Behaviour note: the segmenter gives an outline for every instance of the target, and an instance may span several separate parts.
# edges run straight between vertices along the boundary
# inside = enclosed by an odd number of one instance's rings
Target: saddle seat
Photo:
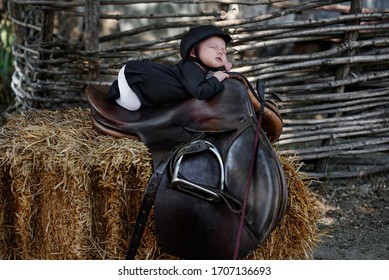
[[[146,127],[148,131],[150,127],[158,127],[161,125],[166,126],[166,124],[175,121],[170,119],[172,111],[176,110],[177,106],[185,108],[188,101],[185,101],[180,104],[150,108],[143,108],[137,111],[131,112],[114,103],[107,102],[105,98],[110,86],[98,86],[94,85],[87,87],[86,94],[90,104],[93,108],[92,113],[92,121],[95,128],[102,133],[117,137],[126,137],[146,141],[145,136],[142,132]],[[279,138],[283,129],[283,121],[276,103],[270,100],[266,100],[265,105],[264,113],[262,121],[262,128],[271,143],[274,144]],[[251,101],[257,100],[254,90],[245,78],[238,74],[230,74],[231,77],[241,82],[249,93]],[[194,102],[198,105],[192,109],[196,111],[197,106],[201,106],[201,110],[203,110],[203,102]],[[222,125],[218,130],[224,130]],[[185,113],[180,118],[185,118]],[[221,117],[214,116],[220,119]],[[161,132],[166,135],[164,131]],[[205,112],[207,115],[209,112]]]
[[[221,133],[235,130],[243,127],[248,120],[248,116],[255,116],[254,111],[247,112],[247,104],[238,104],[231,102],[219,95],[206,101],[194,99],[190,99],[173,105],[157,107],[145,108],[132,112],[125,109],[113,102],[107,102],[106,97],[109,87],[105,86],[88,86],[86,92],[91,108],[92,121],[95,128],[104,134],[110,135],[116,137],[124,137],[142,140],[151,151],[153,158],[153,163],[156,167],[164,156],[170,152],[174,148],[205,133]],[[226,112],[241,112],[243,113],[226,114]],[[236,82],[238,87],[241,84]]]

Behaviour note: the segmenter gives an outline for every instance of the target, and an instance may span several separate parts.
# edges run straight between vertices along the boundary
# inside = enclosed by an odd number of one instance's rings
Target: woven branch
[[[304,94],[300,95],[294,94],[295,95],[280,94],[274,93],[281,101],[285,102],[289,102],[293,101],[295,103],[302,102],[300,103],[310,102],[315,101],[313,102],[318,102],[327,101],[331,100],[332,102],[337,101],[345,101],[350,100],[363,99],[372,97],[381,96],[386,97],[389,93],[389,89],[381,89],[375,90],[375,89],[366,90],[353,92],[347,92],[340,94],[329,93],[309,94]]]
[[[170,1],[164,0],[145,0],[147,1],[139,0],[126,0],[101,0],[101,5],[121,5],[141,3],[143,4],[148,3],[164,3],[187,4],[209,4],[213,3],[220,4],[237,4],[250,6],[251,5],[262,5],[275,3],[280,2],[289,2],[286,0],[256,0],[252,1],[242,0],[194,0],[196,1],[190,0],[174,0]]]
[[[331,88],[337,87],[342,85],[346,85],[355,84],[361,82],[383,78],[389,77],[389,71],[382,71],[380,72],[374,72],[363,74],[359,74],[358,76],[354,76],[341,80],[334,80],[317,83],[312,84],[308,85],[283,87],[277,87],[276,89],[268,88],[268,91],[276,90],[278,92],[307,92]]]
[[[258,25],[241,28],[235,28],[236,32],[249,32],[263,30],[283,29],[292,30],[300,30],[304,28],[322,27],[328,25],[335,25],[340,23],[347,24],[351,21],[358,20],[369,22],[370,21],[381,21],[385,19],[389,18],[389,13],[358,13],[354,14],[343,15],[326,18],[317,19],[301,20],[291,21],[293,22],[276,23],[264,25]]]
[[[309,160],[328,157],[335,158],[344,155],[366,154],[376,152],[382,152],[389,151],[389,137],[379,137],[381,138],[366,139],[363,141],[350,141],[347,143],[339,143],[329,146],[324,147],[320,147],[308,148],[302,151],[300,150],[285,150],[279,153],[281,154],[292,154],[298,152],[299,156],[302,160]]]
[[[335,128],[331,129],[320,129],[320,131],[314,133],[312,132],[299,132],[299,136],[295,137],[295,133],[297,133],[297,131],[291,135],[285,135],[280,140],[278,144],[281,145],[290,144],[303,143],[307,141],[315,141],[327,139],[332,139],[356,137],[365,136],[369,136],[381,133],[385,133],[389,132],[389,127],[383,127],[383,122],[376,124],[372,124],[367,128],[362,127],[364,126],[359,125]]]

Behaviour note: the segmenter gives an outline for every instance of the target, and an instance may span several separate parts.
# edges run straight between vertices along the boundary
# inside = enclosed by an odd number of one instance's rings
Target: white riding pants
[[[141,105],[141,103],[138,97],[134,91],[130,88],[126,80],[124,72],[126,64],[120,70],[118,76],[118,85],[120,94],[120,98],[116,99],[117,104],[118,104],[124,108],[131,111],[135,111],[139,109]]]

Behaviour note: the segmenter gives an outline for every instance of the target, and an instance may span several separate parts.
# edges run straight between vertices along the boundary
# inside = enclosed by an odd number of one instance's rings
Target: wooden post
[[[89,62],[91,63],[90,67],[91,69],[88,76],[90,80],[96,80],[99,76],[99,17],[99,13],[100,1],[91,0],[87,0],[85,10],[86,25],[85,36],[85,43],[86,51],[90,53],[90,54],[93,59]]]
[[[345,64],[338,68],[335,74],[335,80],[341,80],[345,79],[348,75],[350,71],[351,65],[349,64]],[[329,158],[325,158],[317,160],[315,167],[315,172],[320,172],[327,173],[328,165]],[[350,4],[350,10],[349,14],[356,14],[362,12],[363,0],[352,0]],[[346,32],[344,40],[346,42],[350,42],[357,41],[358,37],[358,31],[354,31]],[[344,84],[340,86],[335,88],[332,94],[340,94],[344,93],[345,88]],[[351,57],[355,55],[355,49],[350,49],[345,52],[345,57]],[[333,139],[324,139],[321,145],[324,146],[330,145],[333,141]],[[328,114],[327,118],[340,117],[341,113]],[[360,24],[360,19],[356,19],[349,23],[354,24]]]
[[[47,48],[46,43],[51,42],[53,38],[54,26],[54,22],[55,12],[51,10],[42,10],[41,15],[41,27],[39,43],[38,56],[38,61],[44,60],[45,61],[49,60],[50,54],[44,51],[45,48]],[[33,74],[31,78],[33,82],[39,85],[40,81],[44,81],[48,76],[42,71],[38,71]],[[41,103],[38,99],[30,102],[30,104],[27,103],[29,107],[36,108],[40,109]],[[32,89],[32,95],[37,97],[41,97],[46,94],[40,89]],[[43,69],[51,67],[48,63],[43,64],[39,64],[39,69]]]

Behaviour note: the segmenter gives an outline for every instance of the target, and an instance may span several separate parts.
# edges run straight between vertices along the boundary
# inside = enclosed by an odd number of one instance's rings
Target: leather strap
[[[245,212],[246,212],[249,195],[251,180],[253,175],[255,162],[257,151],[259,141],[259,137],[261,128],[262,118],[264,113],[265,103],[264,93],[265,91],[265,84],[262,80],[257,80],[257,90],[260,101],[260,109],[258,115],[256,134],[254,140],[253,148],[251,158],[249,171],[246,183],[245,192],[242,209],[240,216],[240,220],[238,230],[234,251],[233,260],[236,260],[238,257],[240,246],[244,225]]]
[[[166,168],[169,161],[162,161],[156,168],[149,180],[137,217],[131,237],[130,242],[125,259],[128,260],[134,260],[138,249],[143,235],[144,229],[150,213],[150,211],[154,203],[154,199],[159,185],[161,181],[164,171]]]

